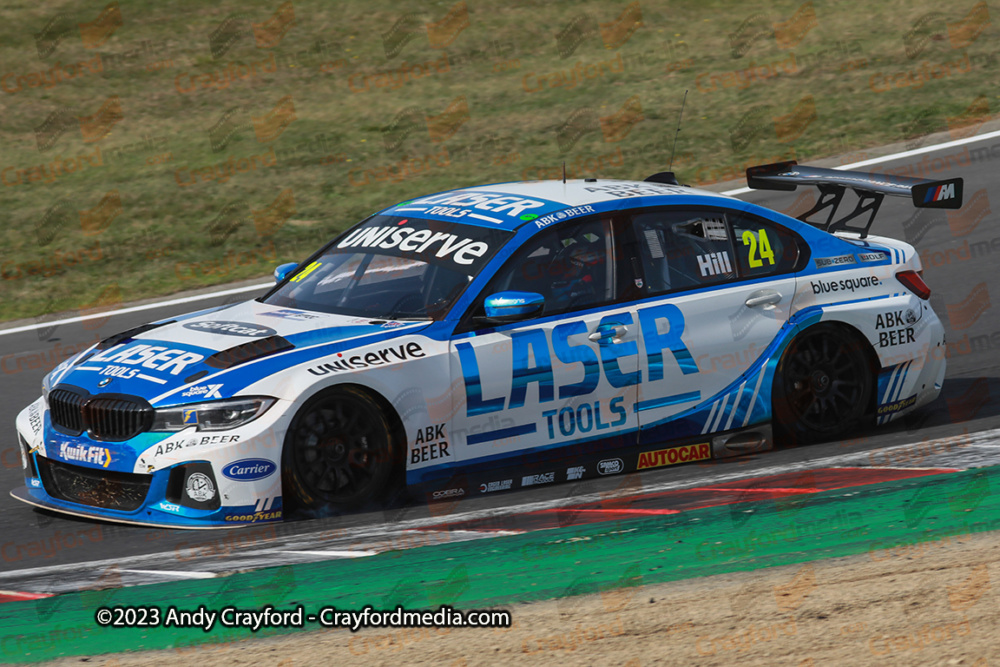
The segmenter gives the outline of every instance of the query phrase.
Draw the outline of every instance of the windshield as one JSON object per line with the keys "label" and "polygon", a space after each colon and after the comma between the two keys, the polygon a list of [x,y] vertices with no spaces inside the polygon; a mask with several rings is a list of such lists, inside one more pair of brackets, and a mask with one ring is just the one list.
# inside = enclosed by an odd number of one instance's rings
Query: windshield
{"label": "windshield", "polygon": [[285,284],[263,301],[268,304],[322,312],[380,319],[441,319],[467,286],[512,234],[498,229],[433,220],[380,215],[372,218],[343,236],[319,257],[296,270]]}

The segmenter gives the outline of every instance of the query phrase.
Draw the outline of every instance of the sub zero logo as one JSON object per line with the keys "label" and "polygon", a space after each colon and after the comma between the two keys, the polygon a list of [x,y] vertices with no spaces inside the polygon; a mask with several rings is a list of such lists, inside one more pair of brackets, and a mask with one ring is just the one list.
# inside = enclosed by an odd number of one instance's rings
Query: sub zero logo
{"label": "sub zero logo", "polygon": [[[843,255],[834,257],[818,258],[815,259],[816,268],[824,268],[834,266],[840,266],[857,263],[853,255]],[[879,260],[884,256],[878,255]]]}
{"label": "sub zero logo", "polygon": [[541,474],[522,476],[522,486],[540,485],[541,484],[551,483],[555,481],[555,473],[552,472]]}
{"label": "sub zero logo", "polygon": [[728,250],[696,256],[702,277],[712,276],[732,273],[732,268],[728,254]]}

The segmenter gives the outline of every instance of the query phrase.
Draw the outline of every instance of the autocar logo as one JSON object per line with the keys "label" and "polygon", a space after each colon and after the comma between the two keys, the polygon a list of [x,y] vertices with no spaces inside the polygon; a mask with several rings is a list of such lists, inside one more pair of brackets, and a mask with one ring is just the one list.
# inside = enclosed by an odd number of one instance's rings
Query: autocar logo
{"label": "autocar logo", "polygon": [[262,459],[245,459],[231,463],[223,468],[222,474],[229,479],[240,481],[250,481],[263,479],[274,473],[277,469],[276,464],[271,461]]}
{"label": "autocar logo", "polygon": [[276,335],[276,330],[268,327],[248,323],[227,321],[200,321],[191,323],[184,324],[183,327],[190,330],[201,331],[207,333],[243,337],[259,338]]}
{"label": "autocar logo", "polygon": [[619,458],[603,460],[598,463],[598,473],[601,475],[609,475],[621,473],[624,469],[624,464],[623,460]]}

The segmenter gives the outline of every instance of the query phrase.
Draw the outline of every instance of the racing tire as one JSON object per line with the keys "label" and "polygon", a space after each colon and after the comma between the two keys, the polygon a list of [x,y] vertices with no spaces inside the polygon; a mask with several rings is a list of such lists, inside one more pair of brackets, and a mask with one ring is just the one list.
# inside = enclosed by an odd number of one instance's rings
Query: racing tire
{"label": "racing tire", "polygon": [[397,457],[398,444],[381,406],[362,390],[352,387],[343,387],[319,394],[306,402],[293,419],[286,436],[282,456],[283,503],[286,516],[301,511],[310,516],[320,516],[342,510],[357,509],[384,496],[389,489]]}
{"label": "racing tire", "polygon": [[788,444],[807,444],[842,437],[870,420],[874,372],[870,356],[870,345],[858,334],[836,325],[820,324],[801,332],[789,345],[779,360],[772,388],[775,433]]}

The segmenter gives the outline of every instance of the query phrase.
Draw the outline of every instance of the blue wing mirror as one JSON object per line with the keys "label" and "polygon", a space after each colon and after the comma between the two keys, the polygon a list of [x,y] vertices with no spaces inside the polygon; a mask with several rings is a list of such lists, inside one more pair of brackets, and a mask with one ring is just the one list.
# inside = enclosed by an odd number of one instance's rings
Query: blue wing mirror
{"label": "blue wing mirror", "polygon": [[519,321],[534,316],[541,314],[544,308],[544,297],[538,293],[514,291],[505,291],[488,296],[484,301],[485,317],[477,318],[478,321],[484,324],[501,324]]}
{"label": "blue wing mirror", "polygon": [[293,271],[297,268],[298,264],[294,262],[280,265],[274,270],[274,278],[276,283],[280,283]]}

